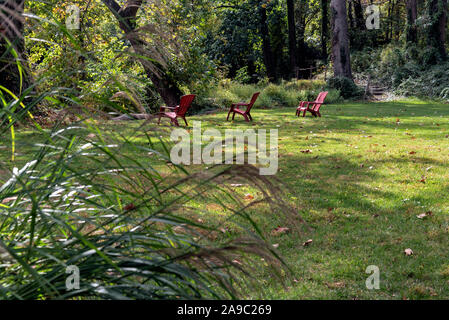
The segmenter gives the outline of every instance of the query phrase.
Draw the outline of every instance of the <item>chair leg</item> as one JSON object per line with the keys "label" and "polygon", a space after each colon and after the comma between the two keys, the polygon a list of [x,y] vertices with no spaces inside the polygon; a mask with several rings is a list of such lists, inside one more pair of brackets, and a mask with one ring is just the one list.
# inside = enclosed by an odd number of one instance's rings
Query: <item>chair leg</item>
{"label": "chair leg", "polygon": [[160,115],[159,114],[158,125],[160,125],[161,119],[162,116]]}
{"label": "chair leg", "polygon": [[243,114],[244,117],[246,122],[250,122],[249,118],[247,114]]}
{"label": "chair leg", "polygon": [[317,113],[320,118],[322,117],[319,111]]}
{"label": "chair leg", "polygon": [[304,110],[303,115],[303,117],[306,117],[306,114],[307,110]]}
{"label": "chair leg", "polygon": [[235,114],[236,114],[234,111],[232,118],[233,122],[235,118]]}
{"label": "chair leg", "polygon": [[188,125],[187,121],[185,117],[183,117],[184,121],[186,125],[187,127]]}
{"label": "chair leg", "polygon": [[173,124],[177,127],[179,127],[179,124],[176,118],[171,120]]}
{"label": "chair leg", "polygon": [[250,113],[248,113],[248,116],[251,121],[253,121],[253,119]]}

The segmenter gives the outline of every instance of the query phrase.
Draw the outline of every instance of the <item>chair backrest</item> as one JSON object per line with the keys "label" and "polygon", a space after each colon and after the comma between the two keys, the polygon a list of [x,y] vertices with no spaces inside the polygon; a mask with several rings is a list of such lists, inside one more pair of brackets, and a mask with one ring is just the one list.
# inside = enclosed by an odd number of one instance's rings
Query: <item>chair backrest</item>
{"label": "chair backrest", "polygon": [[250,102],[247,108],[246,112],[250,112],[251,109],[257,100],[257,99],[260,94],[260,92],[255,92],[257,93],[254,93]]}
{"label": "chair backrest", "polygon": [[180,116],[185,116],[185,115],[190,107],[191,107],[192,103],[196,96],[196,95],[191,94],[193,95],[186,95],[181,97],[179,107],[176,111],[177,115]]}
{"label": "chair backrest", "polygon": [[314,111],[319,111],[319,110],[324,102],[328,94],[328,92],[321,92],[317,98],[316,102],[315,100]]}
{"label": "chair backrest", "polygon": [[324,101],[325,99],[328,94],[328,92],[321,92],[318,96],[315,102],[318,103],[324,103]]}

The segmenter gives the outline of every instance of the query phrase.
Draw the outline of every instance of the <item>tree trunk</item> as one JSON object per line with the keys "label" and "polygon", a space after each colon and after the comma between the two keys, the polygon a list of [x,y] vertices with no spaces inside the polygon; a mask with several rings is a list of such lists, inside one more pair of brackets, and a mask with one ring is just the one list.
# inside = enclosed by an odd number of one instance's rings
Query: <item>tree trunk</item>
{"label": "tree trunk", "polygon": [[427,41],[428,45],[436,48],[440,54],[442,60],[447,58],[445,45],[446,43],[446,36],[447,14],[447,0],[428,0],[428,13],[431,18],[431,22],[429,27]]}
{"label": "tree trunk", "polygon": [[267,14],[266,7],[261,3],[264,1],[261,1],[260,12],[259,11],[260,17],[260,31],[262,39],[262,42],[264,61],[268,78],[272,81],[274,81],[277,79],[275,67],[274,59],[272,51],[268,25],[267,18]]}
{"label": "tree trunk", "polygon": [[350,59],[349,41],[347,17],[346,4],[346,0],[331,0],[331,14],[332,36],[332,56],[334,67],[334,77],[343,76],[352,79],[352,75]]}
{"label": "tree trunk", "polygon": [[[27,71],[27,64],[24,53],[25,51],[25,47],[23,35],[23,18],[24,0],[7,0],[0,4],[0,11],[1,15],[0,24],[0,84],[15,94],[20,95],[27,85],[28,74]],[[20,73],[17,64],[19,62],[22,68],[22,82],[21,84]],[[12,49],[16,52],[19,58],[15,58]],[[9,41],[11,45],[8,44]]]}
{"label": "tree trunk", "polygon": [[[144,43],[138,39],[138,35],[135,33],[136,25],[136,19],[138,11],[142,4],[143,0],[127,0],[122,8],[115,0],[102,0],[114,15],[119,22],[120,27],[130,42],[133,49],[140,55],[144,56],[146,51]],[[149,63],[146,59],[140,58],[136,58],[142,65],[148,78],[150,79],[158,93],[167,105],[168,106],[176,106],[179,102],[182,93],[175,82],[168,76],[162,66],[155,62]]]}
{"label": "tree trunk", "polygon": [[411,42],[416,44],[418,39],[417,38],[417,28],[416,24],[417,14],[417,0],[407,0],[406,6],[407,16],[406,38],[407,43]]}
{"label": "tree trunk", "polygon": [[288,22],[289,44],[289,50],[291,75],[293,75],[293,77],[296,77],[296,70],[297,66],[296,57],[297,52],[296,47],[296,32],[295,15],[295,11],[294,0],[287,0]]}
{"label": "tree trunk", "polygon": [[363,8],[360,0],[350,0],[353,1],[355,17],[355,21],[357,29],[360,30],[365,30],[366,28],[366,26],[364,17],[363,12]]}
{"label": "tree trunk", "polygon": [[321,0],[322,19],[321,20],[321,44],[322,56],[326,63],[328,59],[327,44],[329,33],[329,21],[328,12],[329,0]]}
{"label": "tree trunk", "polygon": [[348,5],[348,10],[349,27],[352,29],[354,29],[356,26],[353,15],[353,1],[351,0],[349,0]]}

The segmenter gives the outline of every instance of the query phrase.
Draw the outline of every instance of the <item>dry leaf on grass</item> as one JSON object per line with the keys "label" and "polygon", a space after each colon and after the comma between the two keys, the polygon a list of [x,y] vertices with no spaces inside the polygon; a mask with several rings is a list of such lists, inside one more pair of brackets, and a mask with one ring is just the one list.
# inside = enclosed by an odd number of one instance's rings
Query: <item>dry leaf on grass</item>
{"label": "dry leaf on grass", "polygon": [[18,198],[16,197],[9,197],[4,199],[0,202],[3,204],[6,204],[10,202],[14,201]]}
{"label": "dry leaf on grass", "polygon": [[407,256],[412,256],[414,253],[412,249],[409,248],[404,250],[404,254]]}
{"label": "dry leaf on grass", "polygon": [[283,234],[286,234],[290,232],[290,229],[285,227],[279,227],[275,229],[270,233],[274,236],[279,236]]}
{"label": "dry leaf on grass", "polygon": [[313,241],[314,240],[310,239],[308,240],[304,243],[303,244],[304,247],[306,247],[313,243]]}
{"label": "dry leaf on grass", "polygon": [[419,219],[424,219],[428,217],[433,215],[432,211],[428,211],[428,212],[421,214],[416,217]]}
{"label": "dry leaf on grass", "polygon": [[246,194],[244,199],[247,200],[253,200],[254,198],[255,197],[250,194]]}
{"label": "dry leaf on grass", "polygon": [[136,209],[136,206],[132,203],[124,207],[124,211],[132,211]]}
{"label": "dry leaf on grass", "polygon": [[327,288],[334,289],[343,288],[345,287],[345,283],[343,282],[338,282],[334,283],[327,283],[325,284],[329,287]]}

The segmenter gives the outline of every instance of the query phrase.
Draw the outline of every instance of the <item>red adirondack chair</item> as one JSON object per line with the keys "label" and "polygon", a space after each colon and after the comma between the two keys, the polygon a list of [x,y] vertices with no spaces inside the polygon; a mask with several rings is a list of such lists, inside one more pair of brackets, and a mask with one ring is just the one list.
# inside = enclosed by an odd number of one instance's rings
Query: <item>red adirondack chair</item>
{"label": "red adirondack chair", "polygon": [[[233,113],[233,115],[232,119],[233,121],[235,117],[235,113],[240,114],[244,117],[247,122],[249,122],[253,120],[251,115],[250,112],[257,99],[260,94],[260,92],[256,92],[253,96],[250,102],[251,103],[243,103],[245,102],[236,103],[232,104],[229,112],[227,117],[227,121],[228,121],[231,113]],[[239,109],[239,107],[243,107],[241,106],[245,106],[247,107],[245,111]]]}
{"label": "red adirondack chair", "polygon": [[303,117],[305,117],[307,111],[311,112],[313,116],[317,117],[321,117],[320,110],[320,109],[326,98],[328,94],[328,92],[321,92],[318,96],[316,100],[317,101],[312,102],[302,101],[297,109],[296,114],[298,117],[302,114],[300,113],[303,112]]}
{"label": "red adirondack chair", "polygon": [[[185,117],[188,110],[191,107],[192,103],[196,96],[196,95],[191,94],[193,95],[186,95],[182,97],[181,97],[179,105],[175,107],[170,107],[164,106],[160,108],[158,124],[160,124],[161,118],[164,117],[169,118],[174,125],[179,127],[179,122],[178,124],[177,118],[182,118],[185,122],[186,126],[188,126],[188,124]],[[168,110],[167,109],[172,111],[167,112],[164,110]]]}

